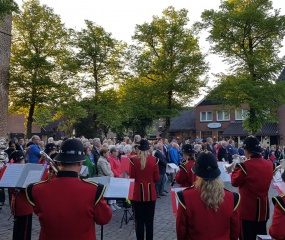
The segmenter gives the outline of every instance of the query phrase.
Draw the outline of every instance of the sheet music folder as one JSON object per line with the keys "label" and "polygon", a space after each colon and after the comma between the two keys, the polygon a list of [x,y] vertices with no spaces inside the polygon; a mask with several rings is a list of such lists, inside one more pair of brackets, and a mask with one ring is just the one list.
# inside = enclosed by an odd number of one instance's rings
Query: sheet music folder
{"label": "sheet music folder", "polygon": [[108,176],[103,176],[105,177],[100,177],[88,178],[89,181],[94,181],[102,184],[106,186],[106,190],[104,194],[104,197],[107,198],[111,198],[115,199],[122,198],[128,198],[130,189],[130,183],[134,181],[134,179],[124,178],[116,178]]}
{"label": "sheet music folder", "polygon": [[38,164],[34,164],[29,163],[25,164],[15,164],[7,165],[7,167],[0,181],[0,187],[15,188],[25,188],[28,184],[36,182],[41,181],[43,175],[46,168],[46,165]]}

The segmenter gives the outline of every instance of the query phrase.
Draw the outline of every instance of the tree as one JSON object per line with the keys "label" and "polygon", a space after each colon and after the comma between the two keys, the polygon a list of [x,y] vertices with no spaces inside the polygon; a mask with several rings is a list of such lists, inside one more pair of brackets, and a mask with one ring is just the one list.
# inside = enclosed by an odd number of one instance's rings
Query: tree
{"label": "tree", "polygon": [[202,22],[195,25],[201,29],[209,29],[209,34],[208,41],[212,44],[211,51],[224,57],[224,61],[229,64],[231,73],[218,75],[220,86],[211,94],[213,99],[219,99],[223,96],[225,104],[237,107],[246,102],[249,108],[247,118],[243,123],[245,128],[251,132],[254,133],[261,129],[265,122],[273,121],[277,119],[277,110],[280,105],[285,102],[284,93],[284,82],[276,82],[279,73],[284,65],[284,61],[278,55],[285,32],[285,16],[280,15],[280,10],[273,10],[272,2],[268,0],[233,0],[221,2],[220,11],[206,10],[202,13]]}
{"label": "tree", "polygon": [[70,94],[75,94],[72,80],[73,73],[70,66],[72,62],[70,60],[72,53],[68,48],[69,38],[68,32],[64,27],[59,16],[54,14],[53,10],[45,5],[41,6],[38,0],[31,0],[23,4],[23,11],[14,15],[11,64],[10,74],[11,74],[9,94],[10,93],[11,110],[16,111],[20,109],[24,109],[27,117],[27,135],[30,136],[32,131],[32,124],[35,108],[41,106],[54,108],[62,102],[66,102]]}
{"label": "tree", "polygon": [[[103,27],[97,25],[91,21],[85,20],[86,28],[74,34],[75,36],[74,46],[78,49],[77,60],[82,72],[82,86],[86,92],[90,92],[94,102],[93,105],[96,106],[100,100],[98,94],[111,87],[115,87],[121,80],[124,76],[124,73],[123,51],[126,46],[112,37],[111,34],[106,32]],[[96,136],[98,128],[97,112],[94,112],[93,119],[94,128],[93,131]]]}
{"label": "tree", "polygon": [[12,0],[0,0],[0,24],[2,19],[3,21],[3,19],[6,15],[10,15],[13,12],[18,10],[18,5]]}
{"label": "tree", "polygon": [[202,54],[199,48],[198,41],[191,30],[187,28],[188,21],[187,10],[183,9],[177,11],[171,6],[164,10],[161,18],[154,16],[151,23],[145,23],[141,25],[137,25],[133,39],[136,40],[136,46],[133,47],[137,52],[132,59],[132,68],[143,81],[148,82],[152,85],[152,90],[153,96],[157,96],[162,108],[160,110],[169,114],[166,117],[166,130],[169,126],[171,116],[177,114],[181,107],[191,101],[191,99],[199,93],[199,88],[203,86],[205,82],[201,80],[201,76],[207,71],[207,65],[205,61],[205,55]]}

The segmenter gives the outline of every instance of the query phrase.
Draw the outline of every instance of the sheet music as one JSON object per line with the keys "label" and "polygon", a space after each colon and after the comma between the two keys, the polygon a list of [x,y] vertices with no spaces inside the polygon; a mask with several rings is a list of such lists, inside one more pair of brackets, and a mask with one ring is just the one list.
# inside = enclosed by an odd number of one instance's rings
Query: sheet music
{"label": "sheet music", "polygon": [[172,204],[174,214],[176,214],[178,209],[178,205],[179,203],[175,193],[181,191],[182,191],[187,188],[182,188],[178,187],[180,188],[171,188],[171,192]]}
{"label": "sheet music", "polygon": [[172,163],[168,163],[167,165],[166,172],[169,173],[176,173],[174,172],[179,171],[179,168],[176,164]]}
{"label": "sheet music", "polygon": [[120,178],[115,178],[111,177],[110,180],[109,185],[108,185],[104,195],[104,197],[109,198],[127,198],[129,194],[130,182],[134,181],[134,179]]}
{"label": "sheet music", "polygon": [[87,175],[89,172],[88,168],[86,167],[88,166],[82,165],[80,172],[80,176],[87,176]]}
{"label": "sheet music", "polygon": [[10,164],[12,165],[7,165],[7,167],[4,173],[1,181],[0,182],[0,187],[16,187],[17,184],[25,166],[24,164]]}
{"label": "sheet music", "polygon": [[98,177],[88,178],[89,181],[93,181],[97,182],[106,186],[109,185],[110,180],[110,176],[105,176],[101,177]]}
{"label": "sheet music", "polygon": [[280,169],[282,170],[278,170],[274,175],[273,178],[274,182],[282,182],[281,174],[283,173],[284,169]]}
{"label": "sheet music", "polygon": [[42,171],[36,171],[32,170],[31,172],[30,170],[27,176],[23,185],[23,189],[24,187],[25,189],[28,184],[38,182],[42,175]]}
{"label": "sheet music", "polygon": [[221,172],[221,175],[220,176],[223,182],[231,182],[231,178],[229,173],[227,173],[224,167],[225,164],[228,164],[223,162],[218,162],[218,165]]}

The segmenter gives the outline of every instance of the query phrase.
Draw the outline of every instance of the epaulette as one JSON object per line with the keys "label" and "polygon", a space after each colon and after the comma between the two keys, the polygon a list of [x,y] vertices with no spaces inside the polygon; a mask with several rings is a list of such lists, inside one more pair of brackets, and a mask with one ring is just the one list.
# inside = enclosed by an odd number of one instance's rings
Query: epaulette
{"label": "epaulette", "polygon": [[159,163],[159,159],[157,158],[156,157],[156,161],[155,165],[157,165]]}
{"label": "epaulette", "polygon": [[129,158],[130,163],[133,165],[134,165],[133,159],[131,158]]}
{"label": "epaulette", "polygon": [[187,173],[188,172],[185,166],[185,164],[181,164],[178,166],[182,169]]}
{"label": "epaulette", "polygon": [[236,192],[233,192],[234,198],[234,211],[237,209],[240,203],[240,194]]}
{"label": "epaulette", "polygon": [[106,189],[106,186],[97,182],[84,179],[82,179],[82,181],[93,185],[97,187],[97,190],[94,203],[94,206],[96,206],[103,196],[104,193]]}
{"label": "epaulette", "polygon": [[180,192],[176,192],[175,194],[178,201],[182,207],[186,210],[185,202],[183,194],[183,191],[178,191]]}
{"label": "epaulette", "polygon": [[26,197],[29,203],[33,206],[35,206],[32,194],[32,190],[34,186],[44,183],[48,182],[51,179],[47,179],[47,180],[34,183],[30,183],[26,188],[25,191]]}
{"label": "epaulette", "polygon": [[246,175],[247,175],[246,168],[244,164],[245,163],[238,163],[237,162],[236,167],[240,167],[244,173]]}
{"label": "epaulette", "polygon": [[194,185],[192,185],[192,186],[185,189],[181,191],[177,192],[175,192],[176,197],[181,206],[185,209],[186,209],[185,201],[184,198],[183,191],[184,191],[194,188]]}
{"label": "epaulette", "polygon": [[278,203],[278,204],[284,212],[285,210],[285,204],[282,198],[285,196],[285,194],[283,194],[272,198],[272,201],[274,205],[277,203]]}
{"label": "epaulette", "polygon": [[224,190],[232,193],[234,197],[234,212],[236,210],[240,203],[240,194],[235,192],[233,192],[229,190],[224,188]]}

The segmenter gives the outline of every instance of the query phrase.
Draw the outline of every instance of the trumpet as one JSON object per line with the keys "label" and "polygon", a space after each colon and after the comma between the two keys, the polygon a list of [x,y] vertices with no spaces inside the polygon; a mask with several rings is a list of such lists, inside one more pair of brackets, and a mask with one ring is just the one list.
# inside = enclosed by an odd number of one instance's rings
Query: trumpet
{"label": "trumpet", "polygon": [[56,164],[53,160],[53,159],[48,156],[48,154],[47,154],[43,151],[40,152],[41,155],[47,162],[56,174],[59,170]]}
{"label": "trumpet", "polygon": [[238,154],[234,154],[236,155],[233,155],[233,162],[230,164],[226,164],[225,163],[224,168],[227,173],[230,173],[235,169],[236,165],[237,164],[245,161],[246,159],[246,157],[244,156],[239,156]]}
{"label": "trumpet", "polygon": [[282,168],[284,171],[285,167],[285,159],[281,159],[280,161],[280,165],[279,165],[276,167],[275,168],[273,172],[274,176],[279,170],[281,174]]}

